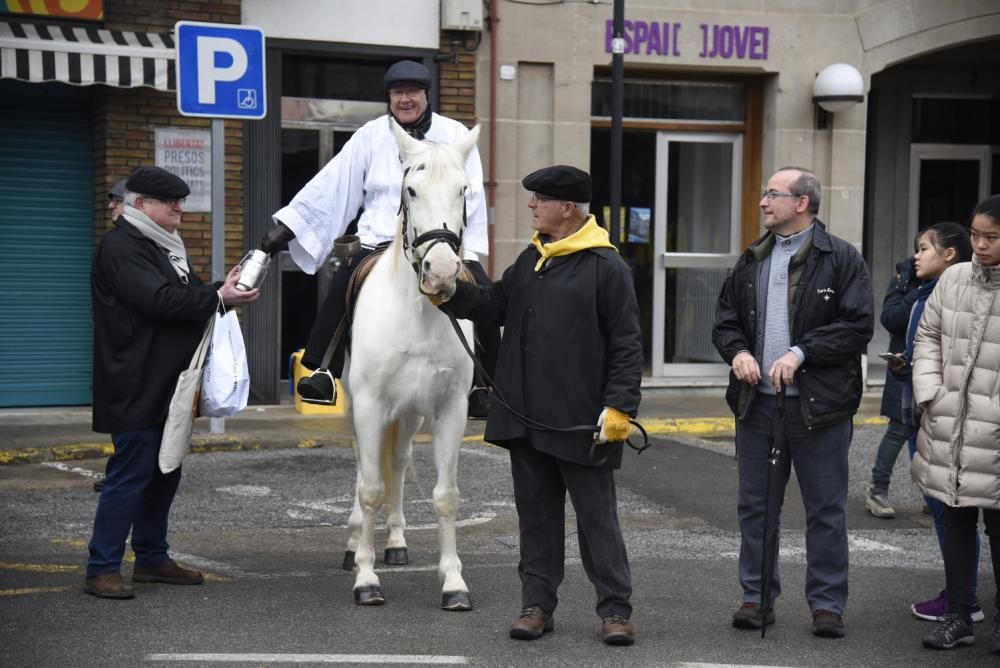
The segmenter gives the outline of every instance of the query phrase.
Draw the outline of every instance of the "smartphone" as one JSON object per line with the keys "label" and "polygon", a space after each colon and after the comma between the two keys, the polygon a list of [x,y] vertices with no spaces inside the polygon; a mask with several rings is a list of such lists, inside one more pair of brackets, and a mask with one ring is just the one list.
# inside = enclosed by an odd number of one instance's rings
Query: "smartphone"
{"label": "smartphone", "polygon": [[878,353],[878,357],[887,361],[892,361],[903,362],[904,358],[898,354],[888,352]]}

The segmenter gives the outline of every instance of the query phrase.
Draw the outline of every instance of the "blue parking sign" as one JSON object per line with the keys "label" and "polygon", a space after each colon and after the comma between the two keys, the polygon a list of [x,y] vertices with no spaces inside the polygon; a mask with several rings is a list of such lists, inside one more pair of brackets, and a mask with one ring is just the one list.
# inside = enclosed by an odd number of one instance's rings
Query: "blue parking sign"
{"label": "blue parking sign", "polygon": [[177,85],[177,104],[180,114],[187,116],[222,118],[260,119],[266,115],[264,33],[259,27],[179,21],[175,26]]}

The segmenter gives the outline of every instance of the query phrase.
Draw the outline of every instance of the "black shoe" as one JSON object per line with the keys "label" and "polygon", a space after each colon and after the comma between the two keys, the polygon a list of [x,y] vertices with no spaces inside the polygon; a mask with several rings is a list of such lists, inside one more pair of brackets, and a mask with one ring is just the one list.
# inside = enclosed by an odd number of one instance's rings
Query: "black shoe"
{"label": "black shoe", "polygon": [[303,402],[313,404],[336,405],[336,383],[332,374],[326,369],[321,368],[316,370],[309,376],[300,379],[296,388]]}
{"label": "black shoe", "polygon": [[973,645],[975,641],[974,633],[970,624],[965,622],[960,616],[954,613],[948,613],[942,623],[922,639],[922,643],[926,648],[941,649],[950,649],[962,646]]}
{"label": "black shoe", "polygon": [[991,652],[995,655],[1000,655],[1000,614],[997,614],[994,619],[994,624],[991,639]]}
{"label": "black shoe", "polygon": [[[750,602],[745,602],[741,606],[733,615],[732,620],[733,627],[744,629],[759,629],[765,624],[765,618],[762,614],[758,604]],[[771,626],[775,621],[775,614],[773,609],[767,612],[766,617],[766,624]]]}
{"label": "black shoe", "polygon": [[841,615],[825,609],[819,609],[812,613],[813,620],[812,633],[816,636],[830,638],[843,638],[846,634],[846,630]]}
{"label": "black shoe", "polygon": [[487,418],[490,404],[490,398],[488,390],[484,387],[474,387],[469,394],[468,403],[468,418],[479,420],[483,420]]}
{"label": "black shoe", "polygon": [[93,484],[93,492],[101,492],[105,484],[106,480],[104,476],[99,477]]}

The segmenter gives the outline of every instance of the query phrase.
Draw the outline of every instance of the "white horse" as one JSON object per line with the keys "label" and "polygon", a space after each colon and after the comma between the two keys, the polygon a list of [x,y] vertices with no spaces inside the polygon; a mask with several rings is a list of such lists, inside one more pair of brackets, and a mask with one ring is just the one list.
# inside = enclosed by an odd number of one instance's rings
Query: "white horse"
{"label": "white horse", "polygon": [[[465,223],[465,195],[469,182],[463,166],[480,133],[478,126],[453,144],[433,144],[413,139],[392,122],[404,171],[397,236],[372,269],[359,294],[352,329],[352,350],[345,378],[352,401],[352,418],[356,443],[357,476],[355,502],[348,524],[351,532],[345,557],[345,568],[355,567],[354,599],[358,605],[380,605],[386,600],[374,567],[374,534],[376,510],[386,504],[388,537],[384,558],[387,564],[407,564],[402,504],[405,469],[410,461],[413,437],[425,419],[430,427],[437,475],[432,499],[439,518],[440,555],[438,569],[442,582],[442,609],[469,610],[472,604],[456,548],[456,518],[460,500],[457,484],[457,462],[467,415],[467,394],[472,383],[473,363],[460,343],[448,319],[429,299],[455,283],[461,270],[461,239]],[[461,321],[467,340],[471,340],[471,323]]]}

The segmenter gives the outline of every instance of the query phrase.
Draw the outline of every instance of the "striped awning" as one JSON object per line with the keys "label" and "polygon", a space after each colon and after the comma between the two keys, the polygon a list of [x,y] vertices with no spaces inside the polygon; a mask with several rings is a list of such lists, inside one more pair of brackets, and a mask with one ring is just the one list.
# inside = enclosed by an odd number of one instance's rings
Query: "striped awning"
{"label": "striped awning", "polygon": [[174,91],[176,82],[174,40],[170,34],[117,31],[92,28],[0,22],[0,78],[10,78],[31,82],[59,82],[77,85],[102,84],[126,88],[146,86],[165,91]]}

